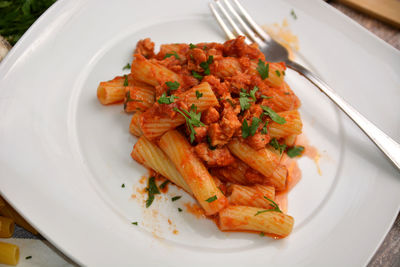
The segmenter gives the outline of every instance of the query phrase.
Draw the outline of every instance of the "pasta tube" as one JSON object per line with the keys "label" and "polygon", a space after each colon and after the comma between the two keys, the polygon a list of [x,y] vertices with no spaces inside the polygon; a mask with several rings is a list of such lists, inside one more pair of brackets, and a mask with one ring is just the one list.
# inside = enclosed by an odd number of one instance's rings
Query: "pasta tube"
{"label": "pasta tube", "polygon": [[136,144],[135,144],[131,153],[131,157],[139,163],[144,165],[147,167],[152,169],[166,178],[192,195],[192,191],[182,176],[171,161],[158,146],[154,144],[142,136],[139,139]]}
{"label": "pasta tube", "polygon": [[148,109],[154,104],[155,100],[155,89],[149,86],[143,87],[145,86],[128,86],[125,88],[124,109],[126,112],[143,111],[144,111]]}
{"label": "pasta tube", "polygon": [[148,60],[144,57],[142,55],[136,54],[134,59],[131,65],[131,72],[134,77],[138,80],[147,84],[154,86],[159,86],[163,84],[168,81],[172,81],[172,82],[176,81],[182,84],[182,80],[181,76],[162,65],[152,60]]}
{"label": "pasta tube", "polygon": [[178,132],[174,130],[171,130],[164,134],[160,139],[159,144],[161,148],[169,157],[175,165],[178,170],[182,175],[192,191],[194,196],[203,208],[205,211],[206,215],[211,215],[216,213],[227,205],[228,201],[221,191],[217,187],[213,179],[202,162],[197,157],[187,140]]}
{"label": "pasta tube", "polygon": [[[38,233],[27,221],[12,208],[9,204],[4,201],[5,202],[5,206],[0,209],[0,215],[13,219],[16,224],[22,227],[35,235],[39,234]],[[1,200],[1,196],[0,198]]]}
{"label": "pasta tube", "polygon": [[299,135],[302,131],[302,123],[300,115],[298,111],[299,110],[293,110],[289,111],[276,113],[281,117],[285,118],[286,122],[287,123],[281,124],[277,123],[273,121],[269,124],[269,134],[271,138],[278,138],[276,139],[288,137],[292,135]]}
{"label": "pasta tube", "polygon": [[143,112],[136,112],[132,117],[129,128],[130,133],[138,137],[140,137],[143,133],[140,127],[140,117],[142,113]]}
{"label": "pasta tube", "polygon": [[0,217],[0,238],[8,238],[12,236],[13,234],[15,225],[13,219],[1,216]]}
{"label": "pasta tube", "polygon": [[240,230],[259,231],[280,238],[288,236],[292,230],[294,222],[293,217],[276,211],[271,211],[259,213],[261,208],[242,206],[228,206],[228,207],[219,212],[219,226],[221,230],[230,231]]}
{"label": "pasta tube", "polygon": [[271,200],[275,200],[275,188],[271,186],[262,185],[246,186],[233,184],[228,187],[228,192],[232,193],[228,198],[230,204],[234,205],[238,205],[249,206],[268,209],[270,206],[271,202],[266,199],[267,198]]}
{"label": "pasta tube", "polygon": [[268,178],[269,183],[274,186],[278,190],[284,190],[286,183],[286,178],[287,174],[283,176],[284,165],[278,169],[279,165],[279,156],[275,153],[265,148],[259,150],[255,150],[245,143],[240,141],[235,138],[228,144],[228,147],[232,153],[251,167],[259,172]]}
{"label": "pasta tube", "polygon": [[19,248],[17,245],[1,242],[0,243],[0,263],[10,265],[17,265],[19,260]]}
{"label": "pasta tube", "polygon": [[110,104],[121,102],[124,100],[125,94],[125,88],[124,83],[126,78],[122,76],[118,76],[113,79],[113,80],[102,82],[101,81],[97,89],[97,95],[98,99],[101,103],[105,105]]}

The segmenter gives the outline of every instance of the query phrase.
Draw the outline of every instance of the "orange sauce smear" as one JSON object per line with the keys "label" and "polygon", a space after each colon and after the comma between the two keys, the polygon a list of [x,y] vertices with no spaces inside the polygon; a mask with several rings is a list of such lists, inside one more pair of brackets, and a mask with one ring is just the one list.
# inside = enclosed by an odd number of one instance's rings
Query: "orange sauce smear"
{"label": "orange sauce smear", "polygon": [[296,139],[295,145],[298,146],[302,146],[306,149],[304,149],[303,155],[306,156],[311,159],[315,162],[317,168],[318,174],[322,176],[322,172],[319,165],[319,161],[321,156],[317,148],[311,145],[310,144],[308,138],[304,135],[306,134],[300,134]]}
{"label": "orange sauce smear", "polygon": [[205,212],[199,205],[195,203],[191,203],[187,202],[188,203],[184,203],[184,205],[186,208],[186,210],[187,212],[192,214],[193,215],[197,218],[204,218],[206,217]]}

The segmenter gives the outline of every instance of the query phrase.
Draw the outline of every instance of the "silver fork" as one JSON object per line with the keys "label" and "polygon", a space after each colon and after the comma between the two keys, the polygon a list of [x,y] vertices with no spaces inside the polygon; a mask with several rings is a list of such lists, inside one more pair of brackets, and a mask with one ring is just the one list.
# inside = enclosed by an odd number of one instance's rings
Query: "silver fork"
{"label": "silver fork", "polygon": [[[233,5],[227,0],[217,0],[209,4],[213,14],[221,27],[229,39],[234,39],[235,35],[224,22],[218,10],[219,9],[232,27],[237,35],[243,35],[247,37],[245,42],[250,43],[252,41],[257,43],[261,51],[267,56],[268,61],[275,62],[285,62],[287,66],[302,75],[315,85],[337,105],[371,140],[391,161],[400,170],[400,145],[383,132],[363,116],[342,98],[337,94],[323,81],[313,73],[298,63],[291,61],[288,57],[288,50],[284,47],[274,40],[255,22],[244,8],[237,0],[233,0]],[[235,21],[236,20],[240,24],[246,33],[245,35]],[[237,11],[241,13],[240,17]],[[246,19],[246,23],[242,18]]]}

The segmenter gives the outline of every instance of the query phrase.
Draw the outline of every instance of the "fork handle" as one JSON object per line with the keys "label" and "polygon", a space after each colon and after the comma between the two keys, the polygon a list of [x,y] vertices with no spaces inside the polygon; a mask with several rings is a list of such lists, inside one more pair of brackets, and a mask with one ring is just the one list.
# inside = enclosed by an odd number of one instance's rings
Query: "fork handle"
{"label": "fork handle", "polygon": [[305,77],[316,86],[326,95],[349,117],[370,139],[392,162],[400,170],[400,144],[396,142],[382,131],[376,126],[362,115],[349,104],[340,96],[332,90],[329,86],[313,73],[301,65],[293,61],[287,60],[286,62],[287,66],[294,70]]}

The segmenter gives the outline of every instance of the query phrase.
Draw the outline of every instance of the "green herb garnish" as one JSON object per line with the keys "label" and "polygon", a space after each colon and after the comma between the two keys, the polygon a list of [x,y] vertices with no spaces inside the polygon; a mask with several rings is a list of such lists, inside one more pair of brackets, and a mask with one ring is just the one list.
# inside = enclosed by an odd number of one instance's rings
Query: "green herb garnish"
{"label": "green herb garnish", "polygon": [[294,20],[295,19],[296,21],[297,17],[297,16],[294,10],[292,9],[290,13]]}
{"label": "green herb garnish", "polygon": [[191,43],[189,45],[190,50],[191,49],[197,48],[197,46]]}
{"label": "green herb garnish", "polygon": [[130,224],[134,225],[138,225],[138,222],[133,222]]}
{"label": "green herb garnish", "polygon": [[282,76],[280,75],[282,74],[278,71],[280,70],[276,70],[275,72],[278,77]]}
{"label": "green herb garnish", "polygon": [[296,146],[289,148],[287,151],[287,155],[292,158],[296,157],[297,156],[301,155],[304,150],[304,147],[302,146]]}
{"label": "green herb garnish", "polygon": [[194,78],[198,79],[200,82],[203,78],[203,76],[198,73],[197,72],[192,70],[192,74]]}
{"label": "green herb garnish", "polygon": [[164,59],[167,58],[172,57],[170,56],[174,56],[176,59],[180,59],[180,58],[176,51],[172,51],[171,53],[167,53],[164,57]]}
{"label": "green herb garnish", "polygon": [[175,107],[174,110],[179,113],[185,118],[186,124],[190,130],[190,142],[193,143],[195,137],[194,137],[196,133],[194,129],[194,127],[198,127],[203,126],[205,125],[200,121],[201,116],[201,112],[197,113],[197,107],[194,105],[192,105],[189,112],[185,110],[181,110]]}
{"label": "green herb garnish", "polygon": [[261,98],[265,99],[269,99],[273,98],[273,97],[262,95],[261,94]]}
{"label": "green herb garnish", "polygon": [[128,86],[129,85],[128,80],[128,79],[127,75],[124,75],[124,81],[123,86]]}
{"label": "green herb garnish", "polygon": [[[25,260],[30,259],[32,258],[32,256],[28,256],[24,258],[27,259]],[[1,2],[0,1],[0,3],[1,3]]]}
{"label": "green herb garnish", "polygon": [[171,200],[173,201],[173,202],[178,200],[182,197],[180,196],[175,196],[174,198],[173,196]]}
{"label": "green herb garnish", "polygon": [[276,203],[272,200],[265,196],[263,197],[268,200],[268,201],[272,203],[270,205],[274,208],[265,210],[257,211],[257,213],[253,216],[256,216],[262,213],[267,212],[274,211],[282,213],[282,212],[277,204],[278,203]]}
{"label": "green herb garnish", "polygon": [[209,146],[209,147],[210,150],[214,150],[218,147],[216,146],[212,146],[212,141],[210,137],[210,136],[207,135],[207,142]]}
{"label": "green herb garnish", "polygon": [[174,102],[174,99],[176,99],[180,98],[174,95],[168,96],[167,97],[165,93],[163,93],[159,99],[157,101],[158,103],[163,104],[170,104]]}
{"label": "green herb garnish", "polygon": [[268,121],[266,121],[262,129],[261,130],[261,134],[265,134],[264,135],[268,133],[267,124],[268,126]]}
{"label": "green herb garnish", "polygon": [[156,194],[160,194],[160,192],[155,182],[155,177],[150,177],[148,183],[148,187],[146,189],[148,193],[148,199],[146,201],[146,208],[150,207],[152,203],[154,200],[154,195]]}
{"label": "green herb garnish", "polygon": [[256,117],[253,117],[252,121],[250,126],[248,126],[247,120],[244,120],[242,124],[242,137],[245,138],[249,137],[250,136],[254,136],[258,128],[259,124],[261,121],[262,120]]}
{"label": "green herb garnish", "polygon": [[125,188],[125,184],[124,183],[120,186],[123,188]]}
{"label": "green herb garnish", "polygon": [[239,94],[239,101],[241,109],[241,111],[249,109],[251,105],[250,102],[254,101],[248,98],[250,96],[247,92],[242,89],[242,90]]}
{"label": "green herb garnish", "polygon": [[260,232],[259,234],[261,237],[265,236],[264,232]]}
{"label": "green herb garnish", "polygon": [[286,145],[284,144],[280,144],[277,140],[276,138],[272,138],[269,143],[269,145],[271,145],[274,149],[279,150],[280,154],[282,154],[282,152],[286,149]]}
{"label": "green herb garnish", "polygon": [[217,196],[215,195],[205,200],[206,202],[210,203],[216,200],[217,200]]}
{"label": "green herb garnish", "polygon": [[160,189],[164,189],[170,181],[168,180],[164,181],[159,187]]}
{"label": "green herb garnish", "polygon": [[198,99],[203,96],[203,93],[200,93],[197,89],[195,93],[196,93],[196,98]]}
{"label": "green herb garnish", "polygon": [[177,209],[179,210],[177,211],[182,212],[182,209],[180,208]]}
{"label": "green herb garnish", "polygon": [[269,116],[272,120],[279,124],[285,124],[286,122],[285,118],[282,117],[277,114],[277,113],[267,106],[261,106],[261,107],[264,111],[264,115],[265,115]]}
{"label": "green herb garnish", "polygon": [[176,81],[172,82],[171,81],[168,81],[164,83],[167,85],[168,89],[168,91],[173,90],[177,90],[179,88],[180,84],[180,83]]}
{"label": "green herb garnish", "polygon": [[207,60],[207,61],[200,63],[200,68],[201,66],[204,70],[204,74],[206,75],[209,75],[210,73],[209,65],[212,64],[213,60],[213,56],[211,54],[208,59]]}
{"label": "green herb garnish", "polygon": [[256,98],[255,93],[260,89],[256,86],[254,86],[254,87],[250,92],[250,96],[255,102],[256,100]]}
{"label": "green herb garnish", "polygon": [[260,75],[262,79],[263,80],[269,77],[269,63],[265,64],[261,59],[259,59],[257,68],[256,69]]}
{"label": "green herb garnish", "polygon": [[131,69],[131,67],[130,63],[127,63],[123,68],[122,70],[127,70]]}

